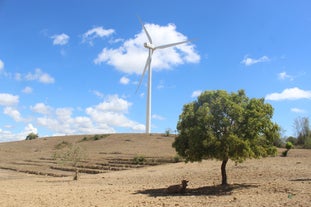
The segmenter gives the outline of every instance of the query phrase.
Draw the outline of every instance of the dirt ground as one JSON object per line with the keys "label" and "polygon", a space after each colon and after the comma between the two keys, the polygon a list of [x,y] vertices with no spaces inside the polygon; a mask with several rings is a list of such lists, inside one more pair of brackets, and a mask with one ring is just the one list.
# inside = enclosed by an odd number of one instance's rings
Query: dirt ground
{"label": "dirt ground", "polygon": [[[229,160],[227,167],[229,186],[225,187],[220,186],[220,161],[210,160],[199,163],[173,163],[135,168],[119,171],[112,171],[92,175],[81,173],[78,181],[73,181],[72,176],[62,177],[55,177],[29,174],[8,170],[0,169],[0,206],[8,207],[53,206],[94,206],[183,206],[256,206],[298,206],[309,207],[311,203],[311,150],[291,149],[287,157],[276,156],[257,160],[253,159],[237,165]],[[4,157],[4,155],[10,156],[10,152],[24,149],[20,143],[0,144],[1,166],[12,162],[12,160],[21,159],[21,157]],[[161,137],[155,141],[145,142],[145,153],[161,153],[161,147],[154,143],[164,143],[165,146],[173,141]],[[190,180],[185,194],[169,194],[164,190],[170,185],[180,183],[182,179]],[[34,152],[38,153],[38,149],[34,149],[31,153],[24,152],[25,159],[29,159],[30,155],[34,158]],[[174,151],[163,146],[162,151],[167,156]],[[134,138],[126,138],[126,143],[133,143],[132,151],[135,144]],[[117,155],[116,150],[110,145],[109,150]],[[118,146],[125,151],[126,146]],[[111,142],[106,139],[106,146]],[[100,155],[108,155],[101,151]],[[153,146],[159,147],[156,151]]]}

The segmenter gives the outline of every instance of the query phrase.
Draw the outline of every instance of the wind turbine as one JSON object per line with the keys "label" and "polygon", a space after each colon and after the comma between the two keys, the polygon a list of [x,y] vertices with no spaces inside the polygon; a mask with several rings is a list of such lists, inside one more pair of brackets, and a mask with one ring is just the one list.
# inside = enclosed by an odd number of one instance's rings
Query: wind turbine
{"label": "wind turbine", "polygon": [[151,130],[151,106],[152,78],[152,73],[151,66],[152,56],[155,50],[160,49],[162,49],[175,46],[180,44],[184,44],[185,43],[190,42],[190,40],[183,41],[174,43],[157,46],[153,45],[152,39],[150,35],[144,25],[144,24],[140,18],[138,16],[138,19],[140,22],[149,41],[144,43],[144,47],[148,49],[149,50],[149,54],[147,59],[145,65],[142,75],[140,79],[139,84],[136,90],[136,94],[138,90],[139,89],[145,74],[146,70],[148,70],[148,87],[147,92],[146,111],[146,134],[150,134]]}

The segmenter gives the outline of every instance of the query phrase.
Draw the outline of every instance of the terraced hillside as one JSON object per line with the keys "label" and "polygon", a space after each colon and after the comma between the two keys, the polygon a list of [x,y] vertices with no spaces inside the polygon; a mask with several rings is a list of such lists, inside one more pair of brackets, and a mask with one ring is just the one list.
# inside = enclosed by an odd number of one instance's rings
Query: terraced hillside
{"label": "terraced hillside", "polygon": [[[174,136],[169,137],[158,134],[153,135],[137,134],[112,134],[110,135],[87,135],[52,137],[41,138],[34,140],[22,141],[6,143],[0,143],[0,169],[4,169],[21,172],[42,175],[58,177],[71,176],[76,168],[82,173],[93,174],[103,173],[111,171],[117,171],[146,166],[177,162],[178,160],[175,151],[171,146],[174,139]],[[73,163],[73,158],[65,160],[63,158],[69,153],[76,149],[79,149],[78,156],[82,156],[76,160],[78,163]],[[159,150],[164,153],[159,154]]]}

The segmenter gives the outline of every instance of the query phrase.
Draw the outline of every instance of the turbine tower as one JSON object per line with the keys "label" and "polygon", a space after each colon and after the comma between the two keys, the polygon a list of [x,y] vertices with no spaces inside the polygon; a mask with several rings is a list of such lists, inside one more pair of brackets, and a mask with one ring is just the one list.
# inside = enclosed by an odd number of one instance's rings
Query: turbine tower
{"label": "turbine tower", "polygon": [[157,49],[162,49],[175,46],[177,45],[186,43],[190,41],[190,40],[168,44],[157,46],[153,45],[152,39],[140,18],[138,17],[139,20],[149,41],[149,42],[144,43],[144,47],[148,49],[149,50],[149,54],[145,64],[145,66],[137,88],[136,90],[136,94],[141,84],[145,74],[145,73],[148,68],[148,87],[147,92],[146,111],[146,134],[150,134],[151,132],[151,102],[152,82],[152,75],[151,64],[153,52]]}

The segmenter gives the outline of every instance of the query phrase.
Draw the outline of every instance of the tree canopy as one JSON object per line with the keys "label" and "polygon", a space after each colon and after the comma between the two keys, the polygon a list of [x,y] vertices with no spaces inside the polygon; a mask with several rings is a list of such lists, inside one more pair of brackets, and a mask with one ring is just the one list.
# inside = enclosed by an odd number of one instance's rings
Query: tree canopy
{"label": "tree canopy", "polygon": [[280,138],[280,127],[271,121],[273,114],[273,107],[269,104],[265,103],[263,98],[248,98],[243,90],[240,90],[236,93],[229,93],[223,90],[218,90],[214,91],[206,91],[201,94],[196,101],[184,105],[182,114],[179,116],[179,120],[177,125],[178,133],[173,145],[179,155],[186,159],[186,161],[200,161],[204,159],[216,159],[222,161],[221,169],[222,175],[222,184],[227,185],[226,165],[229,159],[237,162],[241,162],[248,158],[258,158],[276,154],[276,149],[273,145],[274,141]]}
{"label": "tree canopy", "polygon": [[25,140],[30,140],[37,139],[39,137],[38,134],[36,134],[32,132],[33,133],[29,133],[26,138]]}

